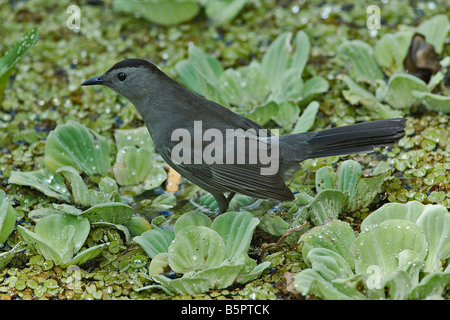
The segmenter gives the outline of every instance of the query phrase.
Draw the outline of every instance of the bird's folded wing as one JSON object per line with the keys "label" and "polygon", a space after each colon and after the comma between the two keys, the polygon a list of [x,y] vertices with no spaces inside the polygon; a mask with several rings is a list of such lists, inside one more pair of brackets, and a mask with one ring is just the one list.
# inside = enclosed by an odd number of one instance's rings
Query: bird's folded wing
{"label": "bird's folded wing", "polygon": [[292,193],[285,183],[283,179],[279,174],[271,175],[265,175],[261,174],[261,166],[249,164],[219,164],[203,165],[189,165],[189,171],[195,178],[200,180],[204,183],[214,188],[242,194],[257,198],[269,198],[281,200],[291,200],[294,198]]}

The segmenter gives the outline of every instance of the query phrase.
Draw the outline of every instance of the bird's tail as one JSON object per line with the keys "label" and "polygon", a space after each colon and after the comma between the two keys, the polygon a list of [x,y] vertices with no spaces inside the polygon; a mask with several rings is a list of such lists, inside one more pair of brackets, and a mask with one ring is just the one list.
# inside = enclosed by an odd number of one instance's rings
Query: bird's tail
{"label": "bird's tail", "polygon": [[382,147],[391,145],[400,139],[404,134],[406,119],[400,118],[394,118],[361,123],[345,126],[327,129],[321,131],[298,134],[285,135],[282,141],[291,147],[289,151],[293,152],[289,158],[293,160],[300,161],[310,158],[314,158],[339,155],[366,153],[372,152],[377,147]]}

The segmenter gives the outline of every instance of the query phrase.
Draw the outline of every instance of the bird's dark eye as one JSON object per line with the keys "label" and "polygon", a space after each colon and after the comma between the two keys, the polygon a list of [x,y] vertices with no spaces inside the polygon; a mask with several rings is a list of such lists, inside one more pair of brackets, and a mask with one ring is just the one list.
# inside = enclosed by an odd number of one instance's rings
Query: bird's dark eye
{"label": "bird's dark eye", "polygon": [[117,76],[120,81],[124,81],[125,80],[127,76],[124,72],[119,72]]}

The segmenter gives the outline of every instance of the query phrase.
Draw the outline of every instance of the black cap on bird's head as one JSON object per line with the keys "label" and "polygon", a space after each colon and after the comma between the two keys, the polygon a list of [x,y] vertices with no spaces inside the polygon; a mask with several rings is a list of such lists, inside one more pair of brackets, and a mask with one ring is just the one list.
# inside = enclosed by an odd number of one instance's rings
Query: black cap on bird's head
{"label": "black cap on bird's head", "polygon": [[148,100],[159,94],[164,87],[164,79],[168,77],[154,65],[148,61],[143,59],[127,59],[117,63],[109,69],[102,75],[90,79],[83,82],[81,86],[96,85],[103,85],[109,87],[129,100],[137,107],[140,112],[143,111],[143,104],[148,103]]}
{"label": "black cap on bird's head", "polygon": [[[145,68],[153,73],[154,73],[160,70],[157,67],[148,61],[143,59],[131,58],[133,59],[126,59],[121,61],[117,63],[108,70],[101,76],[94,77],[83,82],[80,86],[95,85],[108,85],[106,81],[108,77],[107,76],[119,70],[125,70],[129,68]],[[117,75],[118,80],[123,81],[127,78],[127,72],[118,72]]]}

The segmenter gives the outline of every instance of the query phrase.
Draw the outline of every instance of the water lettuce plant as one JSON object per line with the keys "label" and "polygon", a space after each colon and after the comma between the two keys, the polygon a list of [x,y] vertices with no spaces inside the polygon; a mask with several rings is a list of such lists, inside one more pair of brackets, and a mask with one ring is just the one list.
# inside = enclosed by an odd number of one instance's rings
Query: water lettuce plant
{"label": "water lettuce plant", "polygon": [[[190,46],[188,59],[178,62],[175,67],[179,75],[179,80],[191,90],[225,106],[233,107],[235,111],[242,114],[265,126],[271,119],[281,127],[291,130],[296,123],[300,113],[299,102],[308,103],[315,95],[328,91],[328,82],[320,76],[314,76],[306,80],[302,79],[302,75],[309,57],[311,46],[307,34],[303,31],[299,31],[292,40],[293,34],[288,32],[280,34],[270,45],[262,58],[261,62],[254,60],[248,65],[236,68],[223,69],[218,60],[206,54],[199,48],[195,46]],[[313,119],[317,111],[318,105],[314,104],[309,109]],[[298,130],[306,131],[310,128],[303,128]]]}
{"label": "water lettuce plant", "polygon": [[53,214],[40,219],[34,227],[34,232],[29,230],[22,226],[18,226],[19,233],[25,242],[35,251],[47,259],[52,260],[57,265],[65,266],[81,264],[99,255],[107,244],[103,244],[80,251],[89,234],[90,228],[90,224],[87,218],[64,213],[59,214]]}
{"label": "water lettuce plant", "polygon": [[[138,236],[133,238],[145,251],[152,259],[149,268],[150,276],[149,280],[159,283],[146,286],[139,290],[145,290],[157,288],[164,290],[167,294],[197,294],[206,292],[212,289],[225,288],[235,283],[245,283],[258,277],[270,266],[270,262],[264,262],[258,265],[256,261],[250,258],[247,254],[254,230],[259,223],[258,219],[248,212],[228,212],[216,217],[213,221],[206,215],[198,211],[191,211],[182,215],[175,223],[174,232],[162,229],[153,229],[145,232]],[[163,274],[167,269],[183,276],[171,280]]]}
{"label": "water lettuce plant", "polygon": [[309,221],[314,225],[322,225],[326,220],[336,218],[343,212],[353,212],[365,208],[372,203],[382,187],[385,180],[390,176],[392,169],[381,162],[369,176],[363,176],[361,166],[359,163],[353,160],[345,160],[340,165],[336,174],[329,165],[322,167],[317,171],[315,180],[317,196],[305,202],[303,196],[302,201],[304,205],[296,218],[295,225]]}
{"label": "water lettuce plant", "polygon": [[[440,58],[438,54],[444,54],[443,47],[447,35],[450,30],[450,22],[447,16],[440,14],[424,22],[414,29],[413,28],[383,35],[374,48],[360,40],[352,40],[346,41],[338,48],[337,56],[347,68],[348,74],[338,76],[347,85],[348,89],[342,92],[346,100],[353,104],[360,104],[378,113],[383,118],[399,116],[403,111],[419,104],[425,105],[428,109],[445,113],[450,113],[450,100],[449,95],[445,93],[445,86],[438,86],[443,80],[450,64],[449,57]],[[414,71],[412,67],[405,68],[406,62],[413,65],[415,70],[428,66],[433,69],[431,79],[422,79]],[[415,34],[427,40],[419,43]],[[389,77],[388,82],[384,80],[385,74]],[[441,87],[444,92],[440,93]]]}
{"label": "water lettuce plant", "polygon": [[294,288],[304,295],[311,294],[324,299],[432,299],[441,298],[445,289],[450,283],[450,269],[448,265],[450,256],[450,215],[447,209],[440,205],[423,205],[415,200],[406,204],[388,203],[368,216],[361,225],[361,232],[357,237],[348,223],[337,220],[329,220],[324,224],[312,229],[300,237],[302,255],[309,268],[298,273],[293,279]]}
{"label": "water lettuce plant", "polygon": [[114,10],[128,13],[140,16],[153,23],[167,26],[182,23],[190,20],[199,14],[201,7],[204,7],[206,16],[215,23],[220,24],[232,20],[240,11],[248,0],[114,0],[113,5]]}
{"label": "water lettuce plant", "polygon": [[73,166],[77,171],[82,172],[89,176],[96,175],[105,175],[110,167],[109,155],[110,151],[106,139],[92,130],[88,129],[83,125],[74,121],[68,121],[67,123],[59,125],[49,133],[45,146],[44,155],[44,161],[47,168],[54,172],[59,168],[65,166]]}
{"label": "water lettuce plant", "polygon": [[25,55],[28,50],[34,46],[37,41],[38,35],[38,28],[32,28],[26,32],[20,40],[2,57],[0,57],[0,105],[2,100],[5,88],[8,80],[12,73],[17,62]]}
{"label": "water lettuce plant", "polygon": [[[110,159],[110,149],[106,138],[87,128],[83,125],[73,121],[58,126],[49,133],[44,150],[44,162],[47,167],[37,170],[28,172],[12,171],[8,183],[32,187],[42,192],[47,196],[86,207],[109,201],[121,201],[117,184],[124,187],[119,191],[131,193],[135,195],[158,187],[166,180],[167,176],[162,162],[155,153],[149,133],[144,127],[130,130],[116,130],[116,139],[118,149],[116,161],[112,168],[115,180],[107,175],[108,171],[111,167]],[[97,174],[101,176],[98,185],[98,190],[89,188],[83,179],[82,174],[94,179]],[[70,193],[64,182],[67,181],[70,188]]]}
{"label": "water lettuce plant", "polygon": [[[42,255],[45,259],[53,260],[56,265],[61,265],[65,267],[72,265],[81,264],[98,256],[110,243],[105,243],[90,247],[84,250],[79,251],[84,245],[92,226],[101,226],[120,230],[124,235],[126,242],[130,241],[130,231],[124,226],[132,220],[133,210],[130,206],[119,202],[108,202],[95,205],[85,210],[78,209],[77,207],[65,204],[53,204],[53,207],[46,207],[33,210],[28,215],[31,220],[38,220],[32,231],[22,226],[18,226],[18,230],[25,243],[34,251]],[[142,224],[134,222],[135,227]]]}
{"label": "water lettuce plant", "polygon": [[124,129],[115,131],[115,135],[117,151],[116,161],[112,167],[114,177],[118,184],[122,186],[121,192],[137,195],[145,191],[158,188],[167,178],[167,174],[164,168],[165,163],[155,151],[154,145],[146,126],[133,129]]}
{"label": "water lettuce plant", "polygon": [[13,208],[6,194],[3,190],[0,190],[0,246],[2,246],[7,240],[9,236],[15,228],[16,216],[15,210]]}

